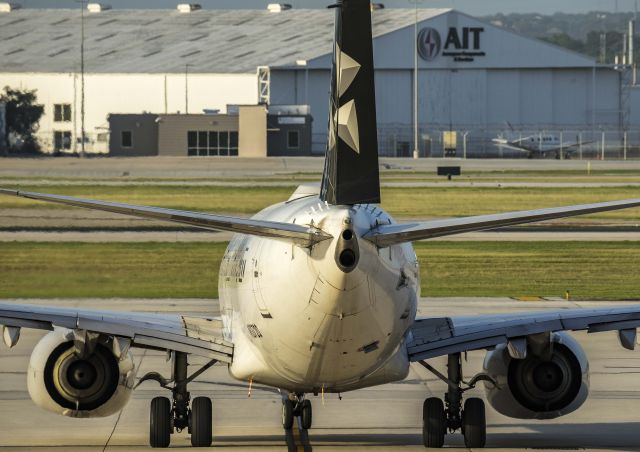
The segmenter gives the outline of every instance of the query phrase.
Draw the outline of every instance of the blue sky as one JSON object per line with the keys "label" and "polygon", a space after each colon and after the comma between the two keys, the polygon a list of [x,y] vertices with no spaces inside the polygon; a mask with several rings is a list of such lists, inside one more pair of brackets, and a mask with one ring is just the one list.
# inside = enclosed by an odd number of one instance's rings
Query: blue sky
{"label": "blue sky", "polygon": [[[555,12],[579,13],[596,10],[613,12],[618,11],[633,11],[637,0],[493,0],[422,0],[419,5],[426,7],[452,7],[474,15],[520,12],[535,12],[543,14],[551,14]],[[124,0],[101,0],[101,2],[110,4],[115,8],[174,8],[177,3],[185,2],[200,3],[206,9],[225,8],[265,8],[269,0]],[[78,3],[74,0],[20,0],[24,7],[64,7],[68,8],[77,7]],[[297,8],[321,8],[333,2],[331,0],[278,0],[283,3],[290,3]],[[389,7],[414,7],[410,0],[375,0],[384,3]]]}

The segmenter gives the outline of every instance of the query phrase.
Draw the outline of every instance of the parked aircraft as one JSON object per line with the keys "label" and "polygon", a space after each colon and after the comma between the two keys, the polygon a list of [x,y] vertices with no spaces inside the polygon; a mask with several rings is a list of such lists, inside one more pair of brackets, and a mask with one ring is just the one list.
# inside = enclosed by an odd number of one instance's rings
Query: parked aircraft
{"label": "parked aircraft", "polygon": [[553,155],[557,159],[570,159],[573,153],[580,147],[592,143],[590,142],[582,142],[578,139],[575,141],[566,141],[558,134],[552,134],[545,132],[523,136],[515,131],[511,124],[507,122],[510,131],[507,133],[503,133],[492,139],[492,142],[497,146],[499,150],[511,150],[526,153],[528,158],[535,158],[533,157],[545,158],[549,155]]}
{"label": "parked aircraft", "polygon": [[[225,364],[234,378],[281,389],[283,428],[290,429],[296,417],[305,430],[312,427],[312,407],[308,394],[340,393],[405,379],[411,363],[419,363],[449,385],[444,398],[430,397],[424,401],[423,436],[425,447],[443,447],[446,433],[462,432],[467,447],[484,447],[486,439],[485,404],[481,398],[464,397],[467,390],[481,383],[485,386],[488,403],[505,416],[523,419],[553,419],[574,411],[585,402],[588,392],[588,362],[584,350],[566,331],[618,331],[621,345],[633,350],[640,321],[640,306],[566,310],[467,317],[415,317],[420,290],[418,262],[411,241],[551,219],[640,206],[639,199],[449,219],[398,223],[376,204],[380,202],[370,9],[370,0],[341,0],[336,6],[335,47],[330,99],[329,138],[321,189],[301,185],[289,199],[266,209],[249,219],[5,189],[4,194],[185,224],[201,228],[236,232],[221,261],[219,284],[222,318],[179,315],[154,315],[10,304],[0,304],[4,341],[10,348],[19,340],[21,328],[49,330],[31,354],[27,380],[30,396],[39,407],[69,417],[97,417],[113,415],[124,407],[133,392],[137,371],[130,351],[135,347],[170,352],[173,370],[171,378],[152,372],[141,377],[139,381],[157,381],[171,397],[155,397],[150,405],[150,446],[169,447],[171,434],[188,429],[193,447],[212,444],[212,404],[209,397],[190,398],[188,385],[216,362]],[[463,376],[461,353],[472,350],[487,350],[483,373]],[[186,367],[191,354],[211,360],[189,376]],[[447,355],[447,371],[438,371],[427,360]]]}

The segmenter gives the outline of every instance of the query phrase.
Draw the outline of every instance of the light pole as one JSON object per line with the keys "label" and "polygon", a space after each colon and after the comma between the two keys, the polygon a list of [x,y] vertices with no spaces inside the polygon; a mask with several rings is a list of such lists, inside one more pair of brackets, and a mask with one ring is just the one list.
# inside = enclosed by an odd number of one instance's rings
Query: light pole
{"label": "light pole", "polygon": [[82,158],[86,157],[85,148],[85,89],[84,66],[84,47],[85,35],[84,26],[85,6],[88,0],[74,0],[80,4],[81,14],[81,25],[80,48],[80,65],[81,87],[81,138],[80,136],[81,146],[80,157]]}
{"label": "light pole", "polygon": [[185,65],[185,114],[189,113],[188,103],[189,99],[188,94],[188,75],[189,67],[194,65],[189,63],[188,63],[186,64]]}
{"label": "light pole", "polygon": [[414,95],[413,104],[413,158],[415,159],[419,158],[418,129],[418,4],[425,0],[409,0],[409,2],[414,4],[414,70],[413,91]]}

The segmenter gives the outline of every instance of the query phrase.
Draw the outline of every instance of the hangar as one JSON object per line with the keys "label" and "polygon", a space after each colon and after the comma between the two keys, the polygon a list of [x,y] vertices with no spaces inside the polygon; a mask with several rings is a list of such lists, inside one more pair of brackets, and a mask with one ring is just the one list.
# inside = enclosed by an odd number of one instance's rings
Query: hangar
{"label": "hangar", "polygon": [[[0,39],[3,54],[0,60],[0,86],[36,89],[45,109],[38,134],[45,150],[77,151],[81,140],[81,97],[84,78],[86,148],[92,152],[108,152],[109,143],[109,114],[197,114],[214,111],[226,113],[229,105],[307,105],[312,117],[311,152],[322,155],[326,145],[327,96],[332,58],[333,14],[331,10],[208,10],[184,8],[173,10],[106,10],[99,8],[85,14],[85,77],[80,74],[80,37],[81,16],[78,10],[19,9],[0,14]],[[413,9],[381,9],[373,11],[374,49],[380,152],[385,155],[407,155],[411,145],[414,97],[416,97],[421,151],[427,154],[434,138],[445,129],[468,133],[486,140],[509,123],[520,130],[626,130],[640,122],[628,69],[597,65],[593,59],[537,40],[525,38],[452,9],[418,9],[417,28]],[[417,93],[413,90],[417,49]]]}

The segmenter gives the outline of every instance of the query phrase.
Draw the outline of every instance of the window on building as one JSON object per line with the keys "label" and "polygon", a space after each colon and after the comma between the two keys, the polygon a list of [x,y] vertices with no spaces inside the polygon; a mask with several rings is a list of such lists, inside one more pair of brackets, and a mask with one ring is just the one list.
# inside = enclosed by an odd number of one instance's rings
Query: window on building
{"label": "window on building", "polygon": [[295,130],[290,130],[287,134],[287,148],[290,149],[299,149],[300,145],[299,135],[299,131]]}
{"label": "window on building", "polygon": [[71,122],[71,104],[54,104],[54,122]]}
{"label": "window on building", "polygon": [[56,151],[71,150],[71,131],[54,131],[54,150]]}
{"label": "window on building", "polygon": [[187,155],[190,156],[238,156],[238,131],[187,131]]}
{"label": "window on building", "polygon": [[197,143],[197,132],[195,131],[189,131],[188,134],[188,156],[197,156],[198,154]]}
{"label": "window on building", "polygon": [[238,154],[238,132],[230,132],[229,135],[229,155],[233,156],[237,156]]}
{"label": "window on building", "polygon": [[131,148],[132,146],[132,132],[130,131],[122,131],[121,134],[121,147],[124,148]]}
{"label": "window on building", "polygon": [[198,134],[198,155],[201,156],[208,156],[209,154],[208,133],[205,131],[199,131]]}
{"label": "window on building", "polygon": [[213,131],[209,131],[209,155],[211,156],[215,156],[219,155],[219,147],[218,132]]}
{"label": "window on building", "polygon": [[229,132],[223,131],[224,132],[219,132],[219,155],[224,156],[230,155],[229,154],[229,149],[228,151],[229,141]]}

